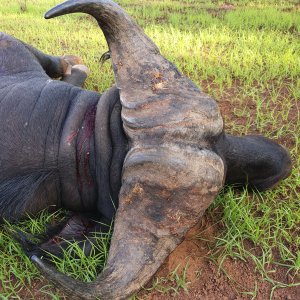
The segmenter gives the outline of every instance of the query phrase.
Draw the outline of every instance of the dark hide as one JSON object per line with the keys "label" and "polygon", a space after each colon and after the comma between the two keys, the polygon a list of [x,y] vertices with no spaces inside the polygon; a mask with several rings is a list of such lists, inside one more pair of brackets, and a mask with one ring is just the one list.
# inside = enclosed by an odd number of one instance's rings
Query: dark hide
{"label": "dark hide", "polygon": [[261,191],[268,189],[277,184],[280,180],[285,178],[290,174],[291,168],[291,160],[285,148],[281,146],[273,141],[262,136],[250,136],[238,137],[223,134],[225,135],[221,136],[216,144],[216,150],[226,163],[226,177],[225,184],[234,184],[235,186],[246,187]]}
{"label": "dark hide", "polygon": [[[183,239],[187,231],[197,223],[224,184],[243,184],[261,190],[271,187],[289,174],[291,167],[290,156],[284,148],[266,138],[257,136],[235,137],[224,134],[223,123],[217,103],[211,98],[203,93],[171,63],[160,54],[156,46],[121,8],[110,0],[70,0],[52,9],[46,14],[47,18],[75,12],[85,12],[95,17],[107,40],[117,85],[101,95],[75,86],[83,83],[87,75],[79,59],[71,56],[59,57],[49,56],[7,35],[0,34],[0,216],[17,219],[28,213],[33,214],[49,206],[62,207],[81,214],[72,217],[54,233],[52,238],[36,246],[23,234],[19,234],[19,239],[34,262],[47,277],[61,287],[75,299],[124,299],[146,284],[168,256]],[[107,265],[93,283],[81,283],[60,273],[40,258],[44,249],[59,255],[59,246],[65,246],[63,239],[86,239],[93,230],[102,231],[90,218],[81,217],[83,212],[96,212],[97,217],[110,221],[115,216],[114,230]],[[53,81],[49,77],[60,77],[63,81]]]}
{"label": "dark hide", "polygon": [[[99,206],[102,215],[109,220],[114,216],[120,182],[122,164],[127,148],[120,120],[120,110],[119,95],[116,89],[112,89],[102,96],[103,101],[99,101],[101,95],[64,82],[50,79],[47,73],[54,77],[63,77],[67,62],[58,57],[51,57],[5,34],[0,34],[0,114],[1,125],[0,146],[0,216],[10,219],[17,219],[27,214],[34,214],[47,207],[64,208],[82,212],[94,210]],[[95,122],[101,125],[101,130],[95,133]]]}

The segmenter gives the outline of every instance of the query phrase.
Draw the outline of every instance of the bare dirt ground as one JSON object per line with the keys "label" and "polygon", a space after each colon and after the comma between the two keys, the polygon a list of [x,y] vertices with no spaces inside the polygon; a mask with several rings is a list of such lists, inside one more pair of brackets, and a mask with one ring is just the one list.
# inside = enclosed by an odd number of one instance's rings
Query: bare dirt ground
{"label": "bare dirt ground", "polygon": [[[272,291],[272,285],[262,279],[261,274],[257,271],[253,262],[249,261],[234,260],[230,258],[225,259],[221,271],[213,261],[207,257],[211,254],[211,247],[215,237],[221,229],[219,225],[214,222],[211,217],[205,216],[200,223],[190,230],[185,239],[171,255],[157,273],[155,277],[165,277],[169,274],[179,265],[181,271],[187,264],[186,279],[188,283],[188,293],[181,289],[177,294],[171,291],[164,294],[155,290],[148,292],[143,291],[139,295],[142,299],[149,300],[154,300],[159,299],[163,300],[172,299],[180,299],[184,300],[197,299],[207,300],[216,299],[232,300],[245,299],[253,299],[262,300],[269,299]],[[276,289],[273,294],[272,300],[280,299],[291,300],[300,299],[300,286],[281,289]],[[293,283],[296,278],[286,274],[287,269],[282,267],[270,266],[272,273],[271,278],[280,282],[288,284]],[[201,241],[197,236],[201,231]]]}

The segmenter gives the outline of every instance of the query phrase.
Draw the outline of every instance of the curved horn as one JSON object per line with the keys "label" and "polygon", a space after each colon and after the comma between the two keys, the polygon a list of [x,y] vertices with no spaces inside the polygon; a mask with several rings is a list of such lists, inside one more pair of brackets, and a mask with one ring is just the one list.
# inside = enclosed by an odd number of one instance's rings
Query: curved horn
{"label": "curved horn", "polygon": [[130,149],[124,162],[121,188],[113,235],[107,265],[104,270],[92,284],[80,283],[57,272],[34,256],[33,260],[50,279],[63,287],[74,296],[89,299],[97,297],[105,299],[124,299],[147,283],[170,253],[182,241],[187,230],[196,224],[223,184],[224,168],[221,158],[212,151],[213,144],[222,131],[223,123],[216,102],[199,91],[197,87],[188,79],[182,76],[175,66],[163,57],[153,43],[136,24],[118,5],[108,0],[75,0],[66,2],[52,9],[46,14],[47,18],[75,12],[83,12],[93,15],[97,20],[107,40],[112,58],[114,71],[121,98],[123,126],[130,142]]}

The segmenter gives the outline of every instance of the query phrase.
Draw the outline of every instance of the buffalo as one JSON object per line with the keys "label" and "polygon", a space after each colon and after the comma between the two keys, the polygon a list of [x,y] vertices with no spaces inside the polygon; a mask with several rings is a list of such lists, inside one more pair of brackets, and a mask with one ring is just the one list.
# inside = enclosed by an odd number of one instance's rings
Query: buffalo
{"label": "buffalo", "polygon": [[261,136],[246,136],[238,137],[226,134],[223,129],[223,122],[217,103],[178,71],[176,67],[160,54],[159,50],[125,11],[111,0],[69,0],[55,7],[46,13],[45,17],[50,18],[76,12],[86,13],[95,17],[108,43],[116,84],[103,94],[83,89],[82,85],[88,75],[88,70],[79,57],[69,55],[60,57],[48,55],[4,33],[0,33],[0,120],[1,124],[0,141],[0,215],[2,219],[18,220],[28,214],[33,215],[48,207],[64,208],[74,213],[55,235],[72,239],[81,237],[93,230],[105,230],[91,220],[115,221],[107,265],[94,282],[90,283],[79,282],[59,272],[42,257],[42,250],[58,253],[61,242],[53,243],[53,236],[39,245],[32,245],[25,237],[20,238],[25,250],[43,274],[75,299],[125,299],[146,284],[168,256],[183,239],[187,231],[197,222],[214,199],[224,184],[234,184],[262,190],[272,187],[290,174],[291,160],[287,150],[271,140]]}

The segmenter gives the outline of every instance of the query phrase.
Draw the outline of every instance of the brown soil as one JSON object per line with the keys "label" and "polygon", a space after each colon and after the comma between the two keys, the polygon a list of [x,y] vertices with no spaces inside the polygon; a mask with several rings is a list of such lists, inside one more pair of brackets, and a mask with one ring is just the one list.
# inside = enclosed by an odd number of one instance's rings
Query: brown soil
{"label": "brown soil", "polygon": [[[183,269],[187,265],[186,278],[188,285],[188,293],[181,289],[176,293],[171,290],[164,294],[156,290],[150,292],[144,291],[140,292],[139,297],[144,300],[155,300],[180,299],[184,300],[197,299],[205,300],[220,299],[254,299],[262,300],[269,299],[272,292],[272,285],[263,280],[262,276],[256,269],[253,261],[245,261],[228,258],[223,262],[221,270],[218,268],[220,261],[214,263],[208,257],[211,253],[211,247],[214,242],[214,238],[220,230],[220,225],[214,223],[212,219],[205,216],[200,223],[193,228],[188,234],[183,242],[175,250],[156,274],[156,278],[166,277],[179,265],[179,275]],[[276,289],[273,293],[272,299],[296,300],[300,298],[300,286],[288,288]],[[300,279],[300,278],[294,278],[286,274],[288,270],[282,267],[270,266],[270,274],[272,279],[286,284],[290,284]],[[171,281],[164,284],[166,286],[177,286]]]}
{"label": "brown soil", "polygon": [[[264,128],[264,132],[260,132],[257,128],[255,119],[257,111],[256,102],[250,97],[245,97],[244,92],[239,81],[235,81],[230,88],[226,88],[221,95],[218,91],[218,85],[211,80],[201,81],[200,87],[201,85],[203,92],[209,94],[212,90],[216,93],[212,97],[217,100],[224,122],[224,131],[236,135],[245,134],[245,132],[239,132],[238,128],[245,128],[245,124],[250,124],[250,126],[246,133],[247,134],[262,134],[275,132],[279,127],[284,125],[288,122],[279,116],[277,118],[278,127],[275,128],[269,125]],[[274,110],[277,112],[289,110],[288,120],[290,132],[283,135],[276,141],[291,150],[295,145],[294,137],[292,133],[293,129],[296,130],[293,126],[298,124],[300,105],[300,101],[291,98],[289,88],[290,82],[287,81],[276,89],[278,96],[277,100],[274,104],[269,100],[271,97],[269,89],[262,89],[258,84],[254,84],[257,88],[261,89],[260,98],[265,100],[263,103],[261,110],[267,115]],[[292,104],[290,107],[286,107],[287,97]],[[243,111],[242,116],[238,113]]]}
{"label": "brown soil", "polygon": [[231,11],[235,9],[235,6],[231,4],[229,4],[225,2],[221,5],[215,8],[207,8],[206,11],[214,17],[223,17],[226,12]]}

